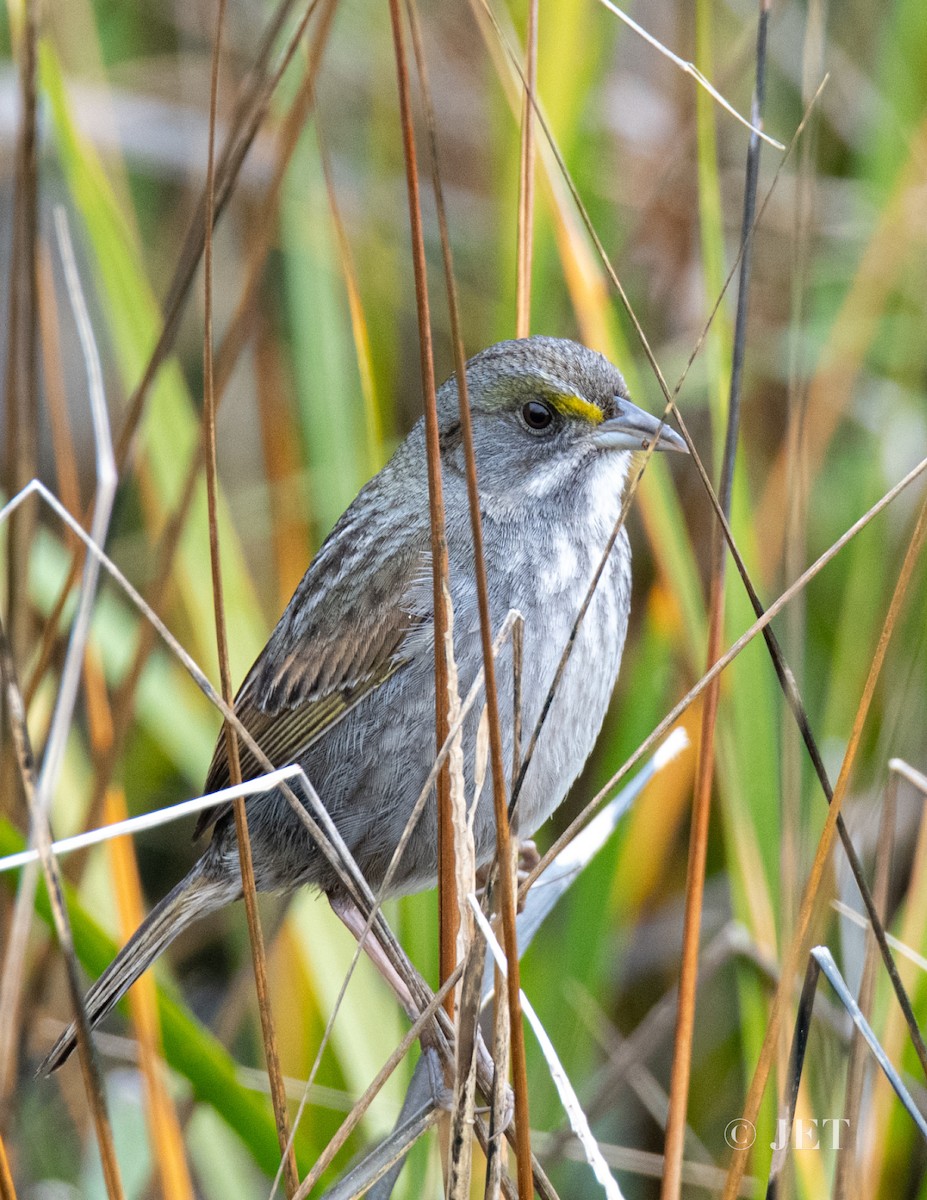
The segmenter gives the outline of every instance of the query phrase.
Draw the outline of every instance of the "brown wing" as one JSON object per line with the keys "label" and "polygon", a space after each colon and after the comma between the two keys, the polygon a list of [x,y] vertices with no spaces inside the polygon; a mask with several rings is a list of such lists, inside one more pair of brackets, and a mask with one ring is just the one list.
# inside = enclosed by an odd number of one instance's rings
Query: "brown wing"
{"label": "brown wing", "polygon": [[[370,534],[379,525],[375,494],[362,493],[331,533],[306,573],[267,644],[244,681],[235,702],[237,715],[275,767],[293,762],[361,700],[404,665],[403,646],[409,632],[432,618],[411,595],[416,583],[429,575],[427,532],[417,520],[389,531],[389,548]],[[205,785],[207,793],[229,785],[229,774],[224,730],[219,736]],[[201,813],[193,836],[197,837],[232,808],[229,803]],[[245,779],[261,774],[264,769],[245,746],[240,746],[242,774]]]}

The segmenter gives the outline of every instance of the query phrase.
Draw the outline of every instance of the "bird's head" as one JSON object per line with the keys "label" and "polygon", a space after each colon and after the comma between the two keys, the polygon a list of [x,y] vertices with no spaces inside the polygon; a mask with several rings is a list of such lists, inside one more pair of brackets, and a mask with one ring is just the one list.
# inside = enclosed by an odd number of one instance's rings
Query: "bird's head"
{"label": "bird's head", "polygon": [[[656,438],[656,450],[687,451],[680,436],[631,402],[620,372],[600,354],[569,340],[537,336],[495,344],[467,362],[467,381],[481,494],[488,507],[511,513],[530,502],[541,503],[576,494],[588,479],[605,475],[621,490],[633,452],[644,450]],[[438,392],[443,462],[451,470],[464,471],[456,379],[452,376]]]}

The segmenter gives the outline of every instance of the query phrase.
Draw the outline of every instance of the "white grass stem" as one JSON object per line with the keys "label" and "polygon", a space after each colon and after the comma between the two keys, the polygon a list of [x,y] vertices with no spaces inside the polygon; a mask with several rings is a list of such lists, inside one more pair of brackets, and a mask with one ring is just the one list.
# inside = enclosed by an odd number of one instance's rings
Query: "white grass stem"
{"label": "white grass stem", "polygon": [[694,64],[677,56],[645,29],[609,0],[599,0],[603,7],[616,16],[650,45],[682,71],[691,77],[726,111],[751,132],[771,146],[781,152],[785,151],[785,145],[770,136],[735,109],[715,88]]}
{"label": "white grass stem", "polygon": [[927,775],[922,773],[900,758],[891,758],[888,764],[889,770],[899,775],[924,795],[927,796]]}
{"label": "white grass stem", "polygon": [[[55,224],[67,287],[86,365],[89,400],[93,426],[96,461],[96,491],[90,538],[100,547],[105,543],[117,484],[117,475],[99,357],[82,290],[64,210],[59,205],[55,210]],[[48,813],[61,765],[74,711],[99,575],[99,561],[90,554],[85,561],[77,606],[36,791],[37,807],[42,814]]]}
{"label": "white grass stem", "polygon": [[[92,551],[85,560],[75,613],[41,767],[30,807],[30,843],[34,846],[51,839],[50,830],[39,827],[46,825],[72,722],[99,577],[99,557]],[[55,208],[55,221],[65,278],[85,362],[96,457],[96,492],[89,544],[96,549],[105,543],[118,481],[99,356],[80,281],[64,210]],[[12,1039],[17,1028],[18,995],[40,871],[38,854],[21,875],[10,926],[0,985],[0,1087],[5,1086],[13,1051]],[[12,506],[12,500],[0,514],[0,524]],[[27,494],[29,484],[19,496]]]}
{"label": "white grass stem", "polygon": [[[895,936],[886,931],[886,939],[889,945],[921,970],[927,973],[927,958]],[[866,916],[842,901],[835,900],[831,902],[834,911],[861,928],[871,930],[871,923]]]}
{"label": "white grass stem", "polygon": [[[52,843],[50,849],[56,855],[62,855],[103,843],[119,836],[133,835],[174,822],[207,809],[225,804],[238,798],[262,794],[273,790],[279,783],[299,776],[303,770],[297,765],[291,765],[237,785],[91,830]],[[33,848],[0,858],[0,873],[18,868],[39,859],[39,852]]]}
{"label": "white grass stem", "polygon": [[[572,1129],[583,1149],[586,1159],[608,1200],[623,1200],[622,1193],[607,1164],[593,1135],[579,1100],[543,1025],[522,989],[520,993],[522,1009],[534,1032],[546,1061]],[[476,896],[471,892],[468,899],[478,925],[485,938],[491,953],[503,977],[507,976],[507,962],[506,957],[481,909]]]}

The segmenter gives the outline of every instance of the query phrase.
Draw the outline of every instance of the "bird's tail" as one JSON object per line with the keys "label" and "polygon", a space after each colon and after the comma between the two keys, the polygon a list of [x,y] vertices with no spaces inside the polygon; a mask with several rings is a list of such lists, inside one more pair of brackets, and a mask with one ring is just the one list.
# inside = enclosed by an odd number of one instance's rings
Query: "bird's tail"
{"label": "bird's tail", "polygon": [[[147,968],[186,927],[201,917],[235,899],[240,893],[240,884],[235,878],[225,879],[210,876],[201,859],[184,878],[155,906],[130,939],[86,994],[85,1005],[90,1027],[95,1028]],[[39,1074],[50,1074],[64,1063],[76,1046],[76,1022],[71,1022],[39,1067]]]}

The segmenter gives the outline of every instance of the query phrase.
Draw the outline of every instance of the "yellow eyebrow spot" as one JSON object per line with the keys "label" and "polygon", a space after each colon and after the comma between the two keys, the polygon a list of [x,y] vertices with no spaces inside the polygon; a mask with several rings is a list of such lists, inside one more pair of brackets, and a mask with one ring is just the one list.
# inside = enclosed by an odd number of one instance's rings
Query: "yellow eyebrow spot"
{"label": "yellow eyebrow spot", "polygon": [[565,417],[584,420],[593,425],[599,425],[604,419],[604,414],[599,406],[574,394],[553,394],[549,398],[558,411]]}

